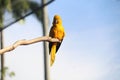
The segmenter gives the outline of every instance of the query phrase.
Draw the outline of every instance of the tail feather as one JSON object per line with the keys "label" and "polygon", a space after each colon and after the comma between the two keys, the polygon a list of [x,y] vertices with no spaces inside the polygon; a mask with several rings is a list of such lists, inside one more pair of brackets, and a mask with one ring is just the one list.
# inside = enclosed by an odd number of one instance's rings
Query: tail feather
{"label": "tail feather", "polygon": [[50,54],[51,55],[50,58],[51,56],[50,61],[50,65],[52,66],[55,60],[56,49],[56,45],[52,45],[51,51]]}

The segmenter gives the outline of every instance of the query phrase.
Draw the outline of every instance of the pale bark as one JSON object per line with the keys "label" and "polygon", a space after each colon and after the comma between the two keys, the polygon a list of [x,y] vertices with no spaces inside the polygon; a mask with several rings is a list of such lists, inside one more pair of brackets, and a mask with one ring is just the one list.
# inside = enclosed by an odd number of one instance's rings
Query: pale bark
{"label": "pale bark", "polygon": [[43,41],[52,42],[60,42],[58,39],[52,38],[48,36],[42,36],[44,37],[33,38],[35,39],[25,40],[26,39],[16,41],[15,43],[11,45],[0,50],[0,55],[5,53],[6,52],[12,51],[13,50],[17,47],[21,45],[28,45],[39,42]]}

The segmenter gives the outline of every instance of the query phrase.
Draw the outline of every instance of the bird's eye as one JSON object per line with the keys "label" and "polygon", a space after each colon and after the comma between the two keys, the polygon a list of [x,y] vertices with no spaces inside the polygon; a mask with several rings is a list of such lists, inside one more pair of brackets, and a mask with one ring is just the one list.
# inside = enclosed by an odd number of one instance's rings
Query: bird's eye
{"label": "bird's eye", "polygon": [[54,19],[53,24],[58,24],[58,20]]}
{"label": "bird's eye", "polygon": [[58,22],[58,20],[55,20],[56,25]]}

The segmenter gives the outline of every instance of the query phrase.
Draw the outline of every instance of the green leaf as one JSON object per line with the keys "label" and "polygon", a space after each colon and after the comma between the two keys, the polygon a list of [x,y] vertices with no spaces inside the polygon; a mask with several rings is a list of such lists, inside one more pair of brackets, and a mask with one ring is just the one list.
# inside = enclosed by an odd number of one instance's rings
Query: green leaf
{"label": "green leaf", "polygon": [[24,21],[26,20],[23,19],[19,20],[20,25],[21,24],[24,24],[26,22]]}
{"label": "green leaf", "polygon": [[2,76],[6,76],[6,72],[7,72],[9,68],[7,67],[3,67],[5,68],[1,69],[1,72]]}
{"label": "green leaf", "polygon": [[9,12],[13,11],[12,10],[11,4],[11,0],[7,0],[7,4],[6,7]]}
{"label": "green leaf", "polygon": [[9,73],[9,77],[14,77],[15,75],[15,73],[13,71]]}
{"label": "green leaf", "polygon": [[9,68],[8,67],[4,67],[4,69],[6,72]]}

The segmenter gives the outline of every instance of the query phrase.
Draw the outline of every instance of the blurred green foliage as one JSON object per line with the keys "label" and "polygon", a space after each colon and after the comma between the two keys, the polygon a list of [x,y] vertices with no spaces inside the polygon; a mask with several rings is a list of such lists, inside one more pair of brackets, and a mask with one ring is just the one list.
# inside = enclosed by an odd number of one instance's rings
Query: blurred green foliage
{"label": "blurred green foliage", "polygon": [[9,68],[8,67],[4,67],[1,71],[1,74],[4,78],[5,76],[14,77],[15,76],[15,72],[13,71],[9,71]]}
{"label": "blurred green foliage", "polygon": [[[12,14],[13,18],[17,19],[23,16],[27,13],[41,6],[40,4],[33,0],[34,1],[28,0],[0,0],[0,27],[1,29],[4,25],[3,24],[4,20],[4,16],[5,12],[7,12],[11,14]],[[34,13],[37,19],[41,22],[42,20],[41,21],[42,17],[41,10],[39,10]]]}

